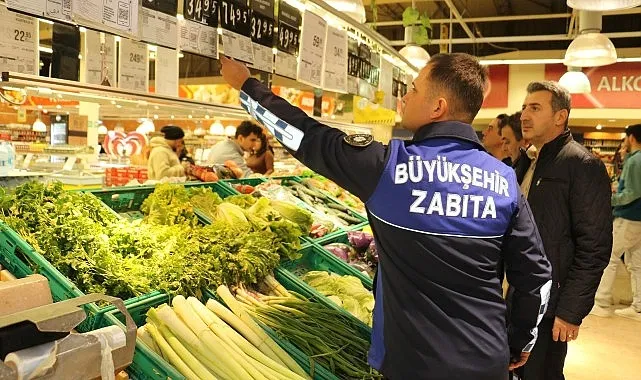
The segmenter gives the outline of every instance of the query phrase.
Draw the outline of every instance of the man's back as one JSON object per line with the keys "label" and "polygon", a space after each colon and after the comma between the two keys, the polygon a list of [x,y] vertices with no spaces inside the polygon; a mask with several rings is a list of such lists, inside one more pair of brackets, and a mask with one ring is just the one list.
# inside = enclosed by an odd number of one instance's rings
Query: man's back
{"label": "man's back", "polygon": [[215,144],[215,146],[211,148],[207,161],[208,165],[221,165],[230,160],[235,162],[237,167],[239,167],[243,172],[246,177],[252,173],[247,166],[243,155],[243,151],[237,143],[232,140],[228,139]]}
{"label": "man's back", "polygon": [[[377,245],[381,252],[377,288],[377,300],[370,361],[390,378],[468,379],[493,380],[506,378],[509,354],[504,302],[497,267],[503,255],[505,235],[510,229],[521,197],[513,170],[479,149],[473,143],[462,140],[436,137],[407,145],[397,140],[391,141],[388,161],[376,191],[367,203],[373,229],[377,232]],[[549,272],[534,268],[532,272],[532,288],[540,288]],[[534,318],[538,315],[536,308],[546,301],[543,295],[533,310],[526,308],[523,312]],[[546,263],[540,251],[519,253],[538,255],[543,269]]]}

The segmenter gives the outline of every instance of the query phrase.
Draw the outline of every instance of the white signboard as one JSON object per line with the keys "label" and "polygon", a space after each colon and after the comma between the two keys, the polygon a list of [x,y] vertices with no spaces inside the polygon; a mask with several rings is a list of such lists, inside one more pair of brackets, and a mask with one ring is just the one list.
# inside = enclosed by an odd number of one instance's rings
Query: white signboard
{"label": "white signboard", "polygon": [[315,87],[321,87],[326,40],[327,28],[327,23],[325,19],[309,11],[305,11],[303,21],[298,70],[297,80]]}
{"label": "white signboard", "polygon": [[222,44],[225,55],[244,62],[250,63],[254,61],[254,51],[250,37],[245,36],[228,30],[223,30],[222,39]]}
{"label": "white signboard", "polygon": [[396,98],[392,95],[393,85],[393,64],[385,59],[382,59],[381,64],[379,85],[378,89],[384,92],[384,100],[383,104],[385,108],[396,110]]}
{"label": "white signboard", "polygon": [[178,45],[178,21],[176,17],[154,10],[143,7],[141,9],[141,39],[149,43],[176,49]]}
{"label": "white signboard", "polygon": [[325,52],[325,62],[322,88],[329,90],[343,93],[347,92],[348,55],[347,44],[347,31],[333,28],[328,28],[327,36],[327,40]]}
{"label": "white signboard", "polygon": [[179,86],[178,80],[179,74],[179,67],[178,54],[176,50],[166,48],[158,46],[157,51],[155,69],[155,91],[157,94],[177,97]]}
{"label": "white signboard", "polygon": [[18,10],[25,13],[41,17],[69,22],[72,22],[72,0],[6,0],[7,6],[12,9]]}
{"label": "white signboard", "polygon": [[86,70],[84,78],[86,83],[101,85],[115,86],[116,82],[115,78],[116,70],[116,51],[115,38],[113,35],[87,30],[85,34],[85,48],[84,53]]}
{"label": "white signboard", "polygon": [[179,20],[179,44],[180,50],[205,56],[214,58],[218,58],[218,40],[217,29],[188,20]]}
{"label": "white signboard", "polygon": [[120,45],[119,76],[118,87],[124,89],[148,92],[148,52],[146,44],[122,38]]}
{"label": "white signboard", "polygon": [[297,68],[298,64],[297,57],[293,55],[279,51],[278,51],[276,55],[275,60],[274,72],[279,75],[292,79],[296,79],[297,73]]}
{"label": "white signboard", "polygon": [[38,61],[38,23],[36,19],[32,17],[19,14],[9,11],[4,5],[0,5],[0,32],[2,36],[0,39],[0,63],[1,71],[10,71],[28,74],[37,75],[39,72]]}
{"label": "white signboard", "polygon": [[272,73],[274,69],[274,59],[273,48],[253,43],[253,50],[254,58],[253,62],[248,66],[250,67],[265,72]]}
{"label": "white signboard", "polygon": [[122,32],[134,36],[138,36],[138,11],[140,7],[140,0],[73,0],[72,5],[74,19],[82,23],[100,30],[110,29],[116,31]]}

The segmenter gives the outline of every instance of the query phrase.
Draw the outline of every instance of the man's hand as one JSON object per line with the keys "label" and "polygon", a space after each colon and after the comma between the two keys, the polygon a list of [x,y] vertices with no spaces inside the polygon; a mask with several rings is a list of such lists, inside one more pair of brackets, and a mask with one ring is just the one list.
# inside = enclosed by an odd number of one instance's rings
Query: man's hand
{"label": "man's hand", "polygon": [[225,81],[229,84],[235,89],[240,90],[245,81],[250,78],[250,72],[248,68],[242,63],[229,58],[223,55],[220,55],[220,61],[222,65],[221,73]]}
{"label": "man's hand", "polygon": [[580,326],[574,325],[567,322],[555,316],[552,332],[552,339],[555,341],[567,342],[578,339],[579,330]]}
{"label": "man's hand", "polygon": [[522,352],[518,361],[509,363],[509,371],[513,371],[513,370],[522,366],[526,363],[531,353],[527,352]]}

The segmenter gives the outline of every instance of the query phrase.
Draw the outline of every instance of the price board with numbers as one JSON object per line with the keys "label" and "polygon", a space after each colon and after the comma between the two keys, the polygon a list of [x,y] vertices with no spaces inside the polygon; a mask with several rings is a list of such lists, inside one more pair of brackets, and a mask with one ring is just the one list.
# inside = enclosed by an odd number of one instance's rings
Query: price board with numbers
{"label": "price board with numbers", "polygon": [[1,71],[12,71],[27,74],[37,75],[39,71],[38,62],[38,24],[37,19],[9,11],[4,5],[0,4],[0,32],[3,36],[0,40],[0,65]]}
{"label": "price board with numbers", "polygon": [[178,9],[178,0],[143,0],[140,17],[141,39],[146,42],[175,49],[178,45],[178,21],[176,16]]}
{"label": "price board with numbers", "polygon": [[251,26],[250,35],[253,47],[254,58],[249,67],[269,73],[273,72],[274,66],[274,56],[273,52],[275,23],[274,14],[274,4],[273,0],[251,0]]}
{"label": "price board with numbers", "polygon": [[183,3],[183,17],[187,20],[199,23],[213,27],[218,27],[219,0],[181,0]]}
{"label": "price board with numbers", "polygon": [[380,76],[381,58],[380,54],[375,52],[371,52],[370,61],[370,71],[369,82],[373,87],[378,87],[379,83]]}
{"label": "price board with numbers", "polygon": [[68,22],[68,23],[72,22],[72,0],[5,0],[8,8],[31,15],[56,21]]}
{"label": "price board with numbers", "polygon": [[348,75],[354,77],[358,77],[359,73],[360,65],[361,65],[360,60],[358,53],[359,52],[358,47],[358,43],[355,39],[349,38],[348,41]]}
{"label": "price board with numbers", "polygon": [[148,91],[148,67],[149,69],[147,44],[138,42],[124,38],[122,38],[120,43],[118,87],[124,89],[146,92]]}
{"label": "price board with numbers", "polygon": [[207,25],[184,19],[179,21],[179,44],[180,50],[212,58],[218,58],[218,38],[217,29]]}
{"label": "price board with numbers", "polygon": [[279,5],[278,19],[278,34],[276,44],[277,50],[296,55],[300,45],[300,27],[302,23],[302,18],[300,12],[295,8],[281,1]]}
{"label": "price board with numbers", "polygon": [[347,32],[344,30],[333,28],[328,28],[327,35],[327,40],[325,52],[325,66],[323,76],[323,83],[322,87],[325,89],[343,93],[347,92],[348,51]]}
{"label": "price board with numbers", "polygon": [[368,80],[370,76],[371,68],[370,60],[371,58],[371,51],[369,47],[364,42],[359,45],[359,55],[360,61],[359,74],[359,78]]}
{"label": "price board with numbers", "polygon": [[83,54],[86,58],[85,65],[85,72],[84,79],[86,83],[101,85],[102,84],[112,86],[116,85],[115,76],[116,51],[115,36],[90,30],[87,30],[85,34],[85,48]]}
{"label": "price board with numbers", "polygon": [[223,29],[229,31],[239,34],[243,36],[250,37],[251,33],[251,9],[248,7],[246,2],[241,0],[220,0],[220,21]]}
{"label": "price board with numbers", "polygon": [[324,56],[326,43],[327,25],[327,21],[323,18],[310,11],[306,11],[304,15],[299,56],[298,74],[297,79],[302,82],[315,87],[321,87],[322,83],[322,76],[324,65]]}
{"label": "price board with numbers", "polygon": [[82,25],[104,31],[112,31],[116,33],[129,35],[135,38],[139,37],[138,23],[139,17],[139,6],[143,0],[74,0],[72,3],[72,16],[75,21]]}

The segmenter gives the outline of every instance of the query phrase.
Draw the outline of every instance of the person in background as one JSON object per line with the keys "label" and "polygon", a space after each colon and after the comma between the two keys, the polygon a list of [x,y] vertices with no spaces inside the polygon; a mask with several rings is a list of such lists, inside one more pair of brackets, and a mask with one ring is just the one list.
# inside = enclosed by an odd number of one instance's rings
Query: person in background
{"label": "person in background", "polygon": [[499,126],[499,132],[502,142],[502,147],[504,154],[506,157],[503,162],[513,167],[517,175],[517,178],[520,183],[530,164],[530,158],[528,157],[526,152],[529,144],[523,137],[520,118],[521,116],[521,112],[517,112],[516,114],[510,115],[502,126]]}
{"label": "person in background", "polygon": [[482,133],[482,143],[486,151],[498,160],[503,160],[505,156],[502,145],[501,137],[499,133],[500,129],[507,124],[509,117],[507,114],[500,114],[494,119],[493,119]]}
{"label": "person in background", "polygon": [[259,137],[258,148],[253,151],[246,159],[247,166],[255,173],[258,173],[267,176],[271,175],[274,171],[274,153],[273,149],[269,144],[265,133],[261,133]]}
{"label": "person in background", "polygon": [[[523,137],[533,145],[527,150],[533,159],[520,186],[526,195],[544,244],[546,256],[552,265],[553,283],[548,310],[539,326],[539,337],[528,361],[517,373],[525,380],[564,380],[563,369],[568,347],[566,343],[578,339],[580,325],[592,308],[595,294],[612,248],[612,217],[610,205],[610,182],[603,162],[591,155],[587,149],[573,139],[568,126],[568,120],[571,107],[570,94],[556,82],[543,81],[529,83],[520,119]],[[519,306],[512,303],[512,312]]]}
{"label": "person in background", "polygon": [[[536,326],[545,310],[551,284],[551,267],[545,257],[537,229],[526,201],[520,192],[513,170],[487,154],[470,124],[480,109],[487,84],[487,70],[468,54],[436,54],[420,72],[403,99],[402,126],[413,133],[412,141],[392,139],[387,146],[366,135],[349,135],[324,125],[278,96],[251,76],[246,66],[221,55],[222,76],[234,88],[239,89],[242,107],[264,125],[294,157],[316,172],[330,179],[365,202],[380,259],[375,284],[375,305],[369,363],[388,379],[475,380],[507,380],[509,369],[523,365],[536,338]],[[519,307],[506,329],[506,310],[497,268],[502,257],[506,263],[507,277],[516,289],[514,297]]]}
{"label": "person in background", "polygon": [[244,158],[244,152],[251,152],[259,141],[259,137],[263,132],[261,127],[249,121],[244,121],[237,127],[234,139],[229,139],[220,142],[213,147],[210,152],[207,161],[208,165],[224,164],[225,162],[230,160],[234,162],[239,169],[243,171],[243,176],[246,177],[252,174],[251,170],[247,165]]}
{"label": "person in background", "polygon": [[605,317],[611,316],[612,290],[615,280],[618,266],[621,262],[621,256],[625,251],[625,262],[631,274],[633,301],[630,307],[614,311],[617,315],[635,320],[641,321],[641,151],[641,124],[630,125],[626,130],[626,136],[630,151],[624,162],[616,193],[611,196],[611,203],[614,208],[613,245],[609,264],[605,270],[596,294],[595,305],[591,313],[598,316]]}
{"label": "person in background", "polygon": [[164,126],[161,130],[163,137],[158,136],[151,139],[150,144],[150,152],[148,162],[148,177],[152,180],[159,180],[166,177],[181,177],[185,176],[185,169],[183,165],[180,161],[177,152],[180,152],[183,148],[184,131],[179,127],[175,126]]}

